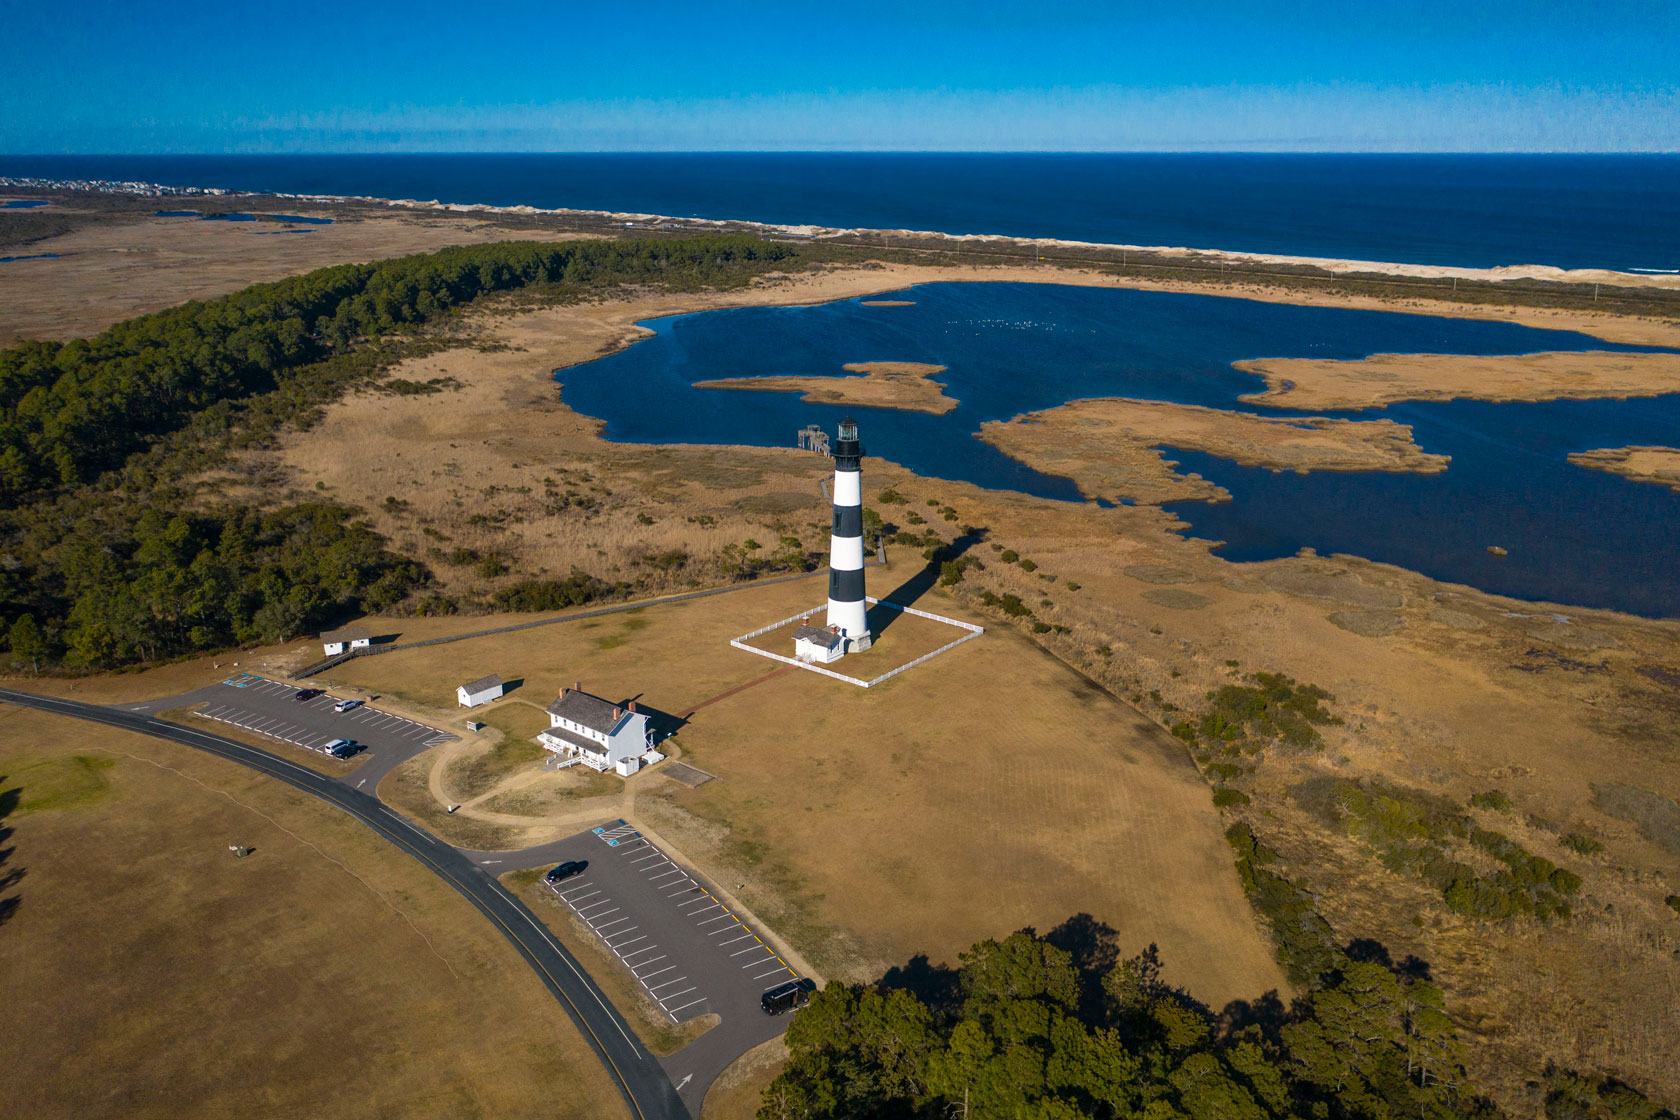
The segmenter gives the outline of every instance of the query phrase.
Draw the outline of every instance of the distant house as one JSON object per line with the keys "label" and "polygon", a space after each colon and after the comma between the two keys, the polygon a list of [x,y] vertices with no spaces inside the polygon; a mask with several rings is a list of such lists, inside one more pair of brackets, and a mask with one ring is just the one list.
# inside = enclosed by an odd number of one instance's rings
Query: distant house
{"label": "distant house", "polygon": [[825,629],[812,626],[809,619],[804,619],[794,634],[796,657],[801,661],[825,664],[841,659],[845,651],[844,640],[836,626]]}
{"label": "distant house", "polygon": [[354,627],[324,632],[320,636],[326,655],[331,656],[343,653],[348,649],[366,648],[371,644],[371,633],[367,628]]}
{"label": "distant house", "polygon": [[622,705],[583,691],[580,684],[568,689],[562,689],[558,698],[546,708],[551,720],[551,727],[539,734],[538,739],[545,748],[556,754],[576,759],[598,771],[615,769],[622,773],[633,772],[629,762],[646,753],[652,747],[648,716],[638,710],[635,701]]}
{"label": "distant house", "polygon": [[457,692],[458,706],[472,708],[499,698],[504,694],[505,686],[499,675],[493,675],[459,686]]}

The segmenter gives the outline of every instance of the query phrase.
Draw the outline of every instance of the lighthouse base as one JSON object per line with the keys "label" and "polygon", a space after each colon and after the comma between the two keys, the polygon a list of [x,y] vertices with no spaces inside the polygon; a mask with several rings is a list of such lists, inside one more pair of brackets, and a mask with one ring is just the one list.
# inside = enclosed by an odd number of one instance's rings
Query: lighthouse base
{"label": "lighthouse base", "polygon": [[872,635],[866,631],[860,635],[854,636],[848,635],[844,640],[844,648],[847,653],[861,652],[870,648],[872,644]]}

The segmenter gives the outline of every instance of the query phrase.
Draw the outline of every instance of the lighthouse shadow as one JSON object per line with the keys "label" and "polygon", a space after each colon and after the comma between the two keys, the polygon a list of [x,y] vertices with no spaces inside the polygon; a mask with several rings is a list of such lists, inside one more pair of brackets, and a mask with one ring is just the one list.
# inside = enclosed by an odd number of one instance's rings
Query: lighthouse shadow
{"label": "lighthouse shadow", "polygon": [[922,596],[936,585],[941,575],[943,564],[959,559],[986,537],[985,529],[976,529],[965,533],[935,550],[922,568],[892,591],[878,597],[879,602],[868,610],[867,621],[871,634],[877,639],[902,616],[902,608],[915,606]]}

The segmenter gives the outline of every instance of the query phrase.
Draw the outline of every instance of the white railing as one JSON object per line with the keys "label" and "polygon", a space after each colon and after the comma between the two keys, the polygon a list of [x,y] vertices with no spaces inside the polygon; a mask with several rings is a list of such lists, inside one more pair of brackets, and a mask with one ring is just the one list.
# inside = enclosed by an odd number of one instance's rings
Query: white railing
{"label": "white railing", "polygon": [[826,604],[785,618],[730,640],[731,647],[864,688],[873,687],[983,634],[985,629],[979,625],[867,597],[867,603],[949,625],[969,632],[961,637],[911,661],[869,680],[846,675],[796,658],[778,654],[747,644],[752,639],[774,631],[826,609]]}

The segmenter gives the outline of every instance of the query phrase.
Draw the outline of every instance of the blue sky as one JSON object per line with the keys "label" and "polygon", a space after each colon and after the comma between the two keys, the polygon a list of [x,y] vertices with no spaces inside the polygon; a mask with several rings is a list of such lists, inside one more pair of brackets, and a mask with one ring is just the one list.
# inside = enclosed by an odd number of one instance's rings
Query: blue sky
{"label": "blue sky", "polygon": [[16,153],[393,151],[827,150],[1680,151],[1680,0],[1575,0],[1571,3],[1359,0],[973,3],[663,3],[316,3],[243,5],[239,3],[0,0],[0,151]]}

